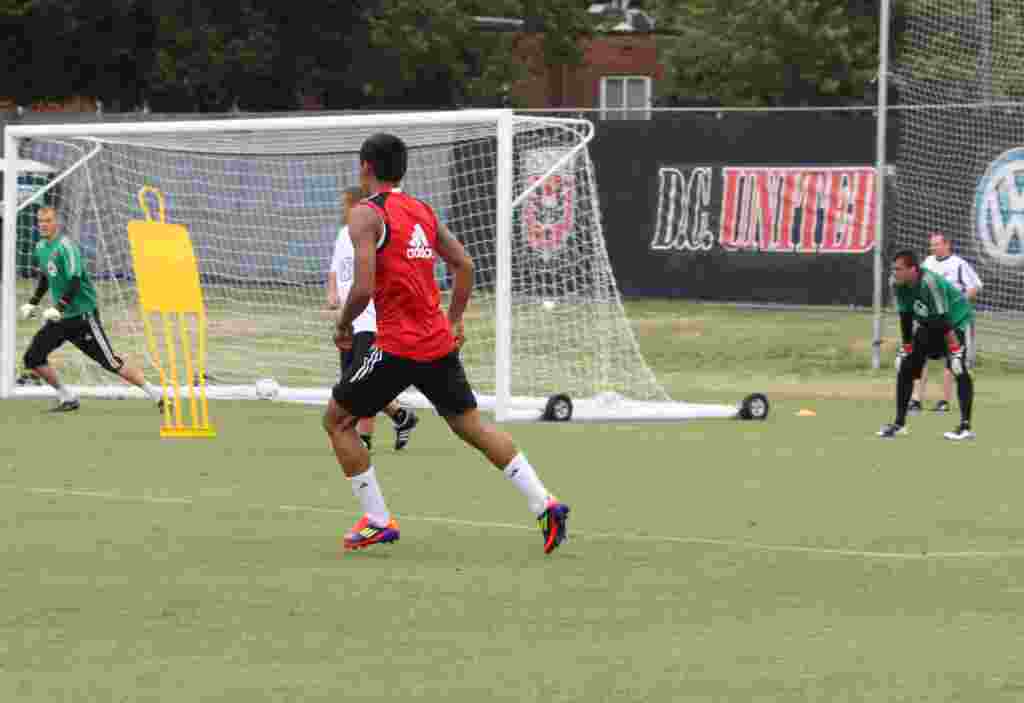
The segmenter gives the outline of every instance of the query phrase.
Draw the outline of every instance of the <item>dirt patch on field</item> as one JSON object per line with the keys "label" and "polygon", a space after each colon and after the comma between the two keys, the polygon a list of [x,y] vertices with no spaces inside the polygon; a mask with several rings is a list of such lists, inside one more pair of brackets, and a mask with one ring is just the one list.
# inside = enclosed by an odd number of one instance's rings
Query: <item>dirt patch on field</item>
{"label": "dirt patch on field", "polygon": [[[860,338],[855,340],[850,346],[851,350],[858,353],[871,352],[873,341],[869,338]],[[890,353],[894,355],[898,347],[898,340],[894,338],[883,337],[881,341],[881,350],[883,354]]]}
{"label": "dirt patch on field", "polygon": [[703,319],[697,318],[670,318],[652,319],[648,318],[634,322],[634,328],[638,336],[643,337],[650,335],[662,335],[668,332],[674,336],[693,337],[702,336],[705,332],[705,323]]}
{"label": "dirt patch on field", "polygon": [[658,374],[658,378],[673,397],[678,399],[717,402],[722,398],[739,397],[752,392],[765,392],[770,399],[789,400],[829,400],[862,401],[895,400],[895,373],[885,369],[877,374],[862,372],[854,374],[819,374],[775,373],[770,370],[736,370],[732,373],[725,369],[694,371],[676,368]]}
{"label": "dirt patch on field", "polygon": [[887,400],[895,398],[895,380],[849,381],[830,381],[822,378],[822,380],[763,384],[759,388],[771,398],[791,400],[822,399],[865,400]]}
{"label": "dirt patch on field", "polygon": [[[243,318],[225,319],[208,320],[208,326],[207,331],[209,336],[250,337],[259,336],[273,330],[268,330],[266,325],[261,326],[253,321]],[[129,337],[142,333],[142,324],[137,315],[119,318],[110,322],[104,321],[104,325],[112,336],[123,337]],[[154,333],[162,334],[162,328],[154,326]],[[188,328],[190,333],[194,333],[194,327],[191,323]],[[176,321],[174,327],[176,334],[178,329]]]}
{"label": "dirt patch on field", "polygon": [[215,335],[239,337],[245,337],[258,336],[273,330],[269,330],[264,326],[260,326],[249,320],[242,318],[235,318],[233,319],[225,319],[213,321],[209,323],[209,333]]}

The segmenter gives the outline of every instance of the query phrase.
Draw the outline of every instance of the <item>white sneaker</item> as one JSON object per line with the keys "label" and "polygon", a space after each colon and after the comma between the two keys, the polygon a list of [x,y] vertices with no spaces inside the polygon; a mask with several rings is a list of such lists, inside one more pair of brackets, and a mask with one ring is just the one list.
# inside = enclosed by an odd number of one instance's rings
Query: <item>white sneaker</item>
{"label": "white sneaker", "polygon": [[50,409],[49,412],[54,413],[71,412],[79,410],[80,406],[79,400],[75,397],[71,397],[64,400],[58,400],[55,406]]}
{"label": "white sneaker", "polygon": [[944,433],[944,438],[948,440],[955,441],[971,440],[976,438],[976,434],[972,431],[967,423],[961,423],[952,431]]}

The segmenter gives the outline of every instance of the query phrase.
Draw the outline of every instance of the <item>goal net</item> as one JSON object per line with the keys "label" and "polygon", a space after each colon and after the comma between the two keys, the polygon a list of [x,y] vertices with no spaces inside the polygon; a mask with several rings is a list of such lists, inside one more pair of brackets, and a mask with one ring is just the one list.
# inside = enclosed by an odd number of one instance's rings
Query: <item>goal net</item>
{"label": "goal net", "polygon": [[928,252],[928,233],[938,231],[949,235],[955,252],[974,265],[984,285],[977,304],[978,350],[1018,363],[1024,361],[1024,63],[1021,52],[1024,15],[1019,0],[982,0],[966,3],[956,0],[916,0],[908,12],[891,79],[899,100],[899,144],[891,193],[895,195],[888,233],[890,255],[900,248],[913,248],[923,258]]}
{"label": "goal net", "polygon": [[[272,379],[280,386],[279,399],[323,403],[339,374],[339,358],[331,339],[337,310],[327,309],[326,278],[342,215],[342,191],[358,184],[358,151],[364,139],[382,129],[398,134],[411,149],[404,190],[430,203],[476,261],[474,292],[467,315],[463,360],[484,408],[493,408],[500,419],[535,419],[552,394],[567,393],[575,407],[574,418],[660,419],[736,415],[736,406],[673,404],[644,361],[622,305],[604,243],[592,165],[587,148],[594,129],[586,120],[520,117],[504,110],[156,123],[10,127],[6,152],[49,165],[56,171],[46,187],[29,197],[55,205],[64,234],[78,241],[96,286],[101,317],[116,352],[140,362],[156,380],[140,319],[127,231],[129,221],[144,219],[137,193],[147,186],[163,194],[167,222],[186,226],[192,239],[208,314],[207,379],[211,398],[256,398],[257,380]],[[16,319],[15,308],[29,297],[38,274],[29,258],[19,257],[4,269],[2,372],[1,395],[30,396],[48,392],[48,388],[18,384],[20,358],[39,322]],[[125,397],[134,391],[71,348],[61,348],[52,358],[64,380],[88,394]],[[438,259],[435,273],[446,298],[452,278]],[[408,392],[402,400],[417,406],[424,399]]]}

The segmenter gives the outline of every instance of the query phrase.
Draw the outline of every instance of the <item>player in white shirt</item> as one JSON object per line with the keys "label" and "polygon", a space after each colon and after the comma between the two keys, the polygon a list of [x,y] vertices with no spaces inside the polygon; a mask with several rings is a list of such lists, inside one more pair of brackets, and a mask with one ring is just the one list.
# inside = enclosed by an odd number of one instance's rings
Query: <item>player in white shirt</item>
{"label": "player in white shirt", "polygon": [[[329,309],[338,309],[343,305],[353,284],[354,258],[354,248],[349,234],[348,219],[350,210],[367,194],[360,188],[349,188],[344,193],[344,218],[346,223],[338,233],[327,281],[327,300]],[[341,374],[357,373],[372,348],[376,338],[377,324],[375,307],[372,299],[366,308],[353,323],[353,334],[351,348],[341,350]],[[396,435],[395,450],[401,450],[407,445],[412,431],[419,422],[414,410],[402,408],[397,401],[393,401],[383,410],[392,419]],[[375,418],[361,418],[357,424],[357,431],[367,448],[371,449]]]}
{"label": "player in white shirt", "polygon": [[[974,305],[983,283],[969,262],[952,253],[951,243],[947,236],[940,232],[932,232],[929,237],[930,256],[923,261],[923,267],[941,275],[963,293],[970,304]],[[916,381],[908,412],[915,413],[921,411],[927,383],[927,364],[922,370],[920,381]],[[944,374],[943,391],[943,399],[934,406],[933,410],[937,412],[949,412],[953,383],[953,375],[947,367]],[[967,336],[967,357],[969,365],[973,366],[976,352],[975,339],[975,327],[972,323]]]}

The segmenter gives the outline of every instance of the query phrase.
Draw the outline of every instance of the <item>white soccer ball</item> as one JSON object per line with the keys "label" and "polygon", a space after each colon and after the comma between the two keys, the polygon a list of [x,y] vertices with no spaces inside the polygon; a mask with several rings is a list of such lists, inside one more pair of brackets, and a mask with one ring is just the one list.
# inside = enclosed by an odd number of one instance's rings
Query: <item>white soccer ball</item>
{"label": "white soccer ball", "polygon": [[552,311],[556,305],[554,300],[543,300],[542,305],[543,309],[547,311]]}
{"label": "white soccer ball", "polygon": [[256,382],[256,394],[259,399],[271,400],[276,398],[280,391],[280,385],[273,379],[261,379]]}

